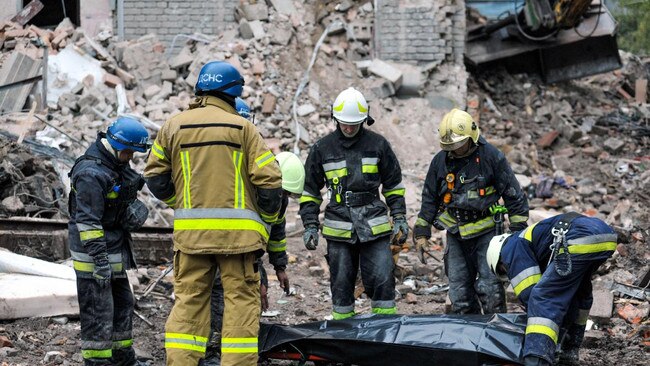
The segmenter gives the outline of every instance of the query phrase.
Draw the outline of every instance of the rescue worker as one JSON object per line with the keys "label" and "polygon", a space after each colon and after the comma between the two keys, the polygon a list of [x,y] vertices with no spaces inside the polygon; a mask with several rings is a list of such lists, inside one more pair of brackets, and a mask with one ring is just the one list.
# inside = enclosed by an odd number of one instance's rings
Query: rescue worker
{"label": "rescue worker", "polygon": [[255,122],[252,119],[253,115],[251,114],[251,110],[249,106],[242,98],[238,97],[236,98],[235,99],[235,107],[239,115],[251,121],[251,122]]}
{"label": "rescue worker", "polygon": [[[490,242],[485,261],[492,271],[505,280],[509,279],[516,295],[526,308],[528,317],[523,350],[524,365],[554,365],[557,344],[562,343],[559,358],[561,364],[579,365],[579,349],[583,340],[586,322],[593,302],[591,276],[613,253],[617,246],[617,236],[614,230],[601,220],[571,212],[546,219],[521,231],[494,237]],[[566,330],[563,343],[560,329]]]}
{"label": "rescue worker", "polygon": [[171,118],[160,129],[145,169],[145,177],[152,194],[175,208],[174,229],[174,288],[176,300],[166,324],[165,343],[168,365],[197,365],[205,354],[210,328],[210,295],[216,269],[220,270],[225,297],[225,305],[221,348],[223,365],[257,365],[257,359],[260,306],[260,276],[257,261],[267,246],[271,224],[277,222],[282,193],[280,171],[274,156],[252,123],[237,114],[235,107],[235,98],[241,95],[244,81],[240,73],[227,62],[214,61],[204,65],[199,74],[195,89],[197,97],[190,105],[190,109]]}
{"label": "rescue worker", "polygon": [[[408,228],[405,217],[404,187],[399,163],[388,141],[378,134],[363,127],[364,123],[371,125],[375,122],[369,114],[369,106],[361,92],[351,87],[339,93],[332,107],[332,118],[336,123],[336,130],[318,141],[312,146],[305,164],[306,175],[305,186],[300,202],[300,213],[305,229],[303,239],[307,250],[315,250],[318,244],[319,213],[322,200],[320,192],[323,187],[327,186],[329,201],[325,210],[322,234],[327,241],[327,258],[330,269],[330,282],[333,306],[332,317],[336,320],[354,316],[354,286],[360,266],[362,282],[371,301],[372,312],[378,314],[395,314],[393,263],[389,242],[391,234],[401,232],[402,244],[406,239]],[[381,201],[379,194],[380,184],[387,203]],[[386,204],[390,209],[393,221],[393,228],[389,220]]]}
{"label": "rescue worker", "polygon": [[446,274],[449,280],[449,295],[452,305],[451,311],[456,314],[493,313],[506,312],[504,288],[485,264],[485,254],[490,240],[495,234],[495,223],[494,216],[500,197],[504,200],[512,230],[521,230],[527,226],[528,212],[527,197],[521,189],[504,155],[481,136],[479,128],[468,113],[457,109],[453,109],[443,117],[438,129],[442,151],[435,155],[430,165],[423,188],[421,209],[414,228],[415,246],[421,261],[426,264],[425,255],[428,251],[432,225],[439,230],[447,230],[447,243],[444,256]]}
{"label": "rescue worker", "polygon": [[[288,257],[286,253],[285,215],[289,197],[302,194],[305,175],[303,164],[295,154],[288,152],[282,152],[275,156],[282,172],[282,186],[283,192],[281,209],[279,215],[279,220],[272,226],[267,248],[270,263],[276,272],[276,277],[287,295],[289,294],[289,279],[285,271],[288,263]],[[211,295],[211,335],[216,335],[208,348],[208,355],[201,366],[219,366],[219,352],[212,352],[213,343],[220,344],[220,336],[219,332],[222,326],[224,305],[224,296],[219,271],[217,271]],[[260,290],[262,311],[268,310],[268,277],[260,257],[258,261],[261,278]],[[249,107],[241,98],[237,98],[237,108],[240,115],[248,119],[252,117]]]}
{"label": "rescue worker", "polygon": [[76,276],[81,328],[81,348],[85,365],[136,365],[136,359],[132,344],[132,324],[134,300],[126,273],[127,269],[137,268],[132,248],[130,231],[136,230],[143,225],[149,212],[142,202],[137,200],[137,193],[146,181],[128,165],[135,152],[145,153],[149,147],[147,130],[137,121],[131,118],[120,117],[109,126],[106,132],[99,132],[96,140],[75,163],[69,174],[71,181],[71,190],[69,196],[69,244]]}

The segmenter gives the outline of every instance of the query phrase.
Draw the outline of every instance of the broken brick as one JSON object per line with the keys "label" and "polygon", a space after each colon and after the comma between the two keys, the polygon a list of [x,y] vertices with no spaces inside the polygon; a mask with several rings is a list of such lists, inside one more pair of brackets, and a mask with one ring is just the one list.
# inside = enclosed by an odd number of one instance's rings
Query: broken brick
{"label": "broken brick", "polygon": [[271,114],[274,112],[277,99],[276,97],[271,94],[268,93],[264,95],[262,107],[262,113],[265,114]]}
{"label": "broken brick", "polygon": [[554,130],[547,133],[538,139],[536,143],[539,147],[544,148],[550,147],[554,142],[556,140],[560,133],[558,131]]}

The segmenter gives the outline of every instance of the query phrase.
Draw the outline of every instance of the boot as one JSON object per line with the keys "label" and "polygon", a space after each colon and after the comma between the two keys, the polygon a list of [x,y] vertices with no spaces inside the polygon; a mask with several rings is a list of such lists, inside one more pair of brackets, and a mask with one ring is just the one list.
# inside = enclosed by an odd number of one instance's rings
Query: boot
{"label": "boot", "polygon": [[559,352],[558,365],[569,366],[580,366],[579,357],[579,347],[573,347]]}
{"label": "boot", "polygon": [[220,358],[218,354],[208,355],[205,359],[203,359],[199,362],[199,366],[219,366],[221,365],[220,360]]}
{"label": "boot", "polygon": [[545,359],[534,356],[526,356],[524,359],[524,366],[551,366],[551,364],[547,361]]}

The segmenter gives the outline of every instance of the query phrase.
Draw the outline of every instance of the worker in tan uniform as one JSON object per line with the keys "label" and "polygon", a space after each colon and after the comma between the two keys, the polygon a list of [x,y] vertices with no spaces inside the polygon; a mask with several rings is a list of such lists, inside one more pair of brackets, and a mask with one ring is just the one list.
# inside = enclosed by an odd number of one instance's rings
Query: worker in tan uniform
{"label": "worker in tan uniform", "polygon": [[174,289],[176,300],[166,324],[165,343],[168,365],[196,365],[204,358],[210,330],[210,295],[217,268],[219,268],[225,295],[225,306],[222,333],[222,366],[257,366],[259,321],[261,311],[260,292],[260,272],[256,261],[267,246],[271,225],[277,221],[282,199],[282,184],[280,170],[274,156],[253,124],[236,113],[235,98],[241,95],[244,81],[240,73],[228,63],[216,61],[208,63],[201,69],[195,89],[197,97],[188,110],[171,118],[162,126],[152,148],[144,174],[150,190],[155,196],[174,208]]}

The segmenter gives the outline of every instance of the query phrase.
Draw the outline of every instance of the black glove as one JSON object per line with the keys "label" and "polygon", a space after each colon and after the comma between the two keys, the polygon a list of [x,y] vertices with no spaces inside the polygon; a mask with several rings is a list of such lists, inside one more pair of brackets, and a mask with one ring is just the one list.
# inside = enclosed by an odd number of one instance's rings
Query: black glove
{"label": "black glove", "polygon": [[520,231],[526,229],[528,225],[527,224],[526,222],[522,222],[518,223],[510,224],[510,231],[513,232]]}
{"label": "black glove", "polygon": [[93,278],[96,280],[100,287],[105,288],[109,286],[112,274],[112,269],[109,262],[108,257],[106,253],[102,253],[95,256],[93,258],[95,266],[93,272]]}
{"label": "black glove", "polygon": [[306,226],[303,236],[303,240],[306,248],[309,250],[315,250],[318,244],[319,237],[318,234],[318,226],[313,224]]}
{"label": "black glove", "polygon": [[128,206],[124,215],[122,218],[122,225],[124,229],[130,232],[135,231],[139,229],[143,226],[147,219],[149,211],[145,204],[141,201],[136,199]]}
{"label": "black glove", "polygon": [[407,222],[404,215],[396,215],[393,219],[393,236],[397,236],[400,231],[402,236],[399,237],[398,244],[404,244],[408,238],[409,228]]}

